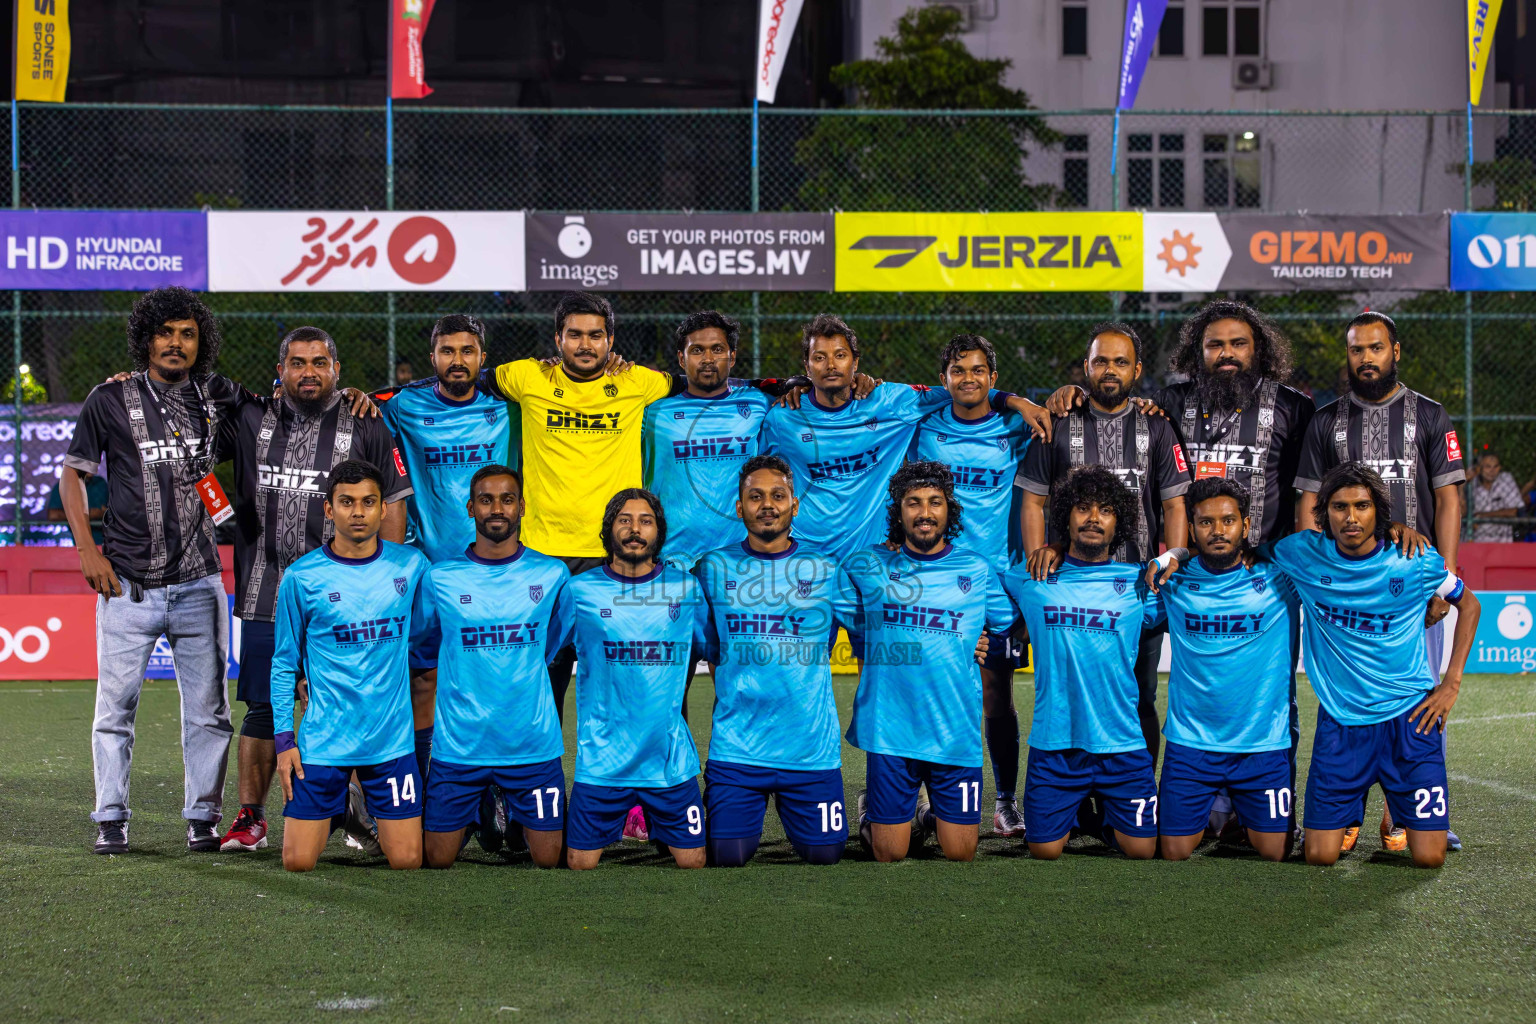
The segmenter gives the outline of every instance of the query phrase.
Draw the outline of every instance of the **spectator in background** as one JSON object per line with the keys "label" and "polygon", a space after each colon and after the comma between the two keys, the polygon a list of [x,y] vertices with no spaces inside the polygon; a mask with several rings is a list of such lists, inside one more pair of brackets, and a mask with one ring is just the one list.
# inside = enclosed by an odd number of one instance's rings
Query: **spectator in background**
{"label": "spectator in background", "polygon": [[413,368],[409,359],[401,358],[396,361],[395,368],[395,386],[400,387],[411,383],[415,378]]}
{"label": "spectator in background", "polygon": [[[86,485],[88,514],[93,542],[97,545],[104,544],[104,532],[101,524],[108,504],[108,487],[105,475],[98,466],[98,473],[81,473]],[[46,507],[48,521],[53,522],[67,522],[59,483],[56,482],[49,495]]]}
{"label": "spectator in background", "polygon": [[[1489,517],[1514,517],[1520,515],[1523,507],[1522,495],[1512,474],[1503,470],[1499,455],[1491,450],[1484,450],[1478,459],[1468,490],[1475,521]],[[1471,539],[1477,542],[1514,542],[1516,534],[1515,528],[1497,523],[1474,522]]]}

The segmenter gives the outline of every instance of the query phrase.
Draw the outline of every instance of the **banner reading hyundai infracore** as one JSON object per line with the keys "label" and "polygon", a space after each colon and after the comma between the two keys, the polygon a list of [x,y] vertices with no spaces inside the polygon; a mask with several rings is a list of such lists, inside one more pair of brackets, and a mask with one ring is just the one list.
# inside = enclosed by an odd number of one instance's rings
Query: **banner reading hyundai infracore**
{"label": "banner reading hyundai infracore", "polygon": [[528,290],[597,289],[615,291],[831,291],[833,284],[833,215],[813,213],[703,214],[646,214],[577,213],[527,215]]}
{"label": "banner reading hyundai infracore", "polygon": [[214,211],[207,214],[209,290],[241,292],[521,291],[525,288],[523,214],[515,211],[441,212],[323,211]]}
{"label": "banner reading hyundai infracore", "polygon": [[0,288],[22,290],[144,290],[175,284],[201,291],[207,287],[207,246],[205,216],[202,212],[167,211],[0,210],[0,235],[4,238],[5,260],[0,266]]}
{"label": "banner reading hyundai infracore", "polygon": [[836,213],[836,291],[1138,291],[1142,284],[1142,229],[1140,213]]}

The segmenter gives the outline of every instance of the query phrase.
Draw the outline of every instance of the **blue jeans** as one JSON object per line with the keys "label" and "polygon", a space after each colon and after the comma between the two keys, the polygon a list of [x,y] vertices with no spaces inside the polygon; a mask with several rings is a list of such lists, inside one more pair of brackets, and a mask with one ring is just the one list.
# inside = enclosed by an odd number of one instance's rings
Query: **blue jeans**
{"label": "blue jeans", "polygon": [[91,816],[96,822],[130,818],[128,796],[136,714],[147,666],[158,637],[166,635],[172,652],[180,695],[184,776],[184,819],[219,822],[232,728],[226,686],[229,628],[227,600],[220,575],[143,591],[141,601],[132,601],[130,581],[120,578],[122,596],[97,601],[98,689],[92,736],[96,807]]}

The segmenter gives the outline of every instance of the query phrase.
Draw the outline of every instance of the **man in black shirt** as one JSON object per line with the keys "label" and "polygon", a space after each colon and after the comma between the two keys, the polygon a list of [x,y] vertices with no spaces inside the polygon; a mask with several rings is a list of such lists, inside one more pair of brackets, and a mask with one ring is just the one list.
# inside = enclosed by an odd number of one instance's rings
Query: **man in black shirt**
{"label": "man in black shirt", "polygon": [[[1360,461],[1378,472],[1392,496],[1392,519],[1430,537],[1451,572],[1455,572],[1461,524],[1461,486],[1465,481],[1464,461],[1455,428],[1443,406],[1399,383],[1397,366],[1400,350],[1395,322],[1380,312],[1364,312],[1352,319],[1346,335],[1348,393],[1318,411],[1306,433],[1295,482],[1299,494],[1299,520],[1310,525],[1320,483],[1327,471],[1345,461]],[[1432,598],[1427,641],[1429,661],[1438,678],[1443,661],[1445,600]],[[1406,847],[1406,836],[1391,828],[1390,817],[1383,817],[1383,838],[1388,847]],[[1460,840],[1451,832],[1450,849],[1460,849]],[[1347,835],[1345,844],[1352,845],[1353,835]]]}
{"label": "man in black shirt", "polygon": [[335,525],[324,517],[325,488],[332,467],[348,458],[368,461],[384,474],[386,508],[380,537],[402,543],[405,535],[405,502],[412,490],[389,431],[370,404],[363,403],[370,415],[358,415],[337,389],[340,371],[335,341],[319,327],[299,327],[288,334],[280,344],[277,369],[282,394],[246,403],[220,426],[220,451],[235,459],[236,533],[236,615],[242,620],[240,671],[236,696],[247,705],[239,742],[238,785],[241,809],[220,842],[224,851],[252,850],[266,845],[265,797],[270,788],[276,761],[270,682],[277,591],[283,573],[293,561],[329,540]]}
{"label": "man in black shirt", "polygon": [[[1047,538],[1049,497],[1075,467],[1102,464],[1134,493],[1141,506],[1142,514],[1136,535],[1121,540],[1111,558],[1140,564],[1156,555],[1159,538],[1170,548],[1185,546],[1188,528],[1183,495],[1191,483],[1188,466],[1176,433],[1166,419],[1144,413],[1129,399],[1142,373],[1141,344],[1132,327],[1110,322],[1094,327],[1084,368],[1090,389],[1087,407],[1073,410],[1056,424],[1051,441],[1031,443],[1025,454],[1021,473],[1025,493],[1021,527],[1030,571],[1042,579],[1059,563],[1065,538]],[[1139,690],[1138,713],[1149,752],[1156,758],[1160,731],[1155,706],[1158,661],[1161,651],[1161,630],[1144,631],[1136,665]]]}
{"label": "man in black shirt", "polygon": [[[217,323],[205,305],[184,288],[166,288],[145,295],[136,303],[128,322],[129,351],[136,373],[95,387],[83,405],[61,475],[61,495],[84,575],[97,593],[98,687],[92,743],[96,790],[97,853],[123,853],[128,849],[128,792],[136,710],[147,664],[159,635],[169,637],[180,691],[188,849],[216,852],[231,725],[225,687],[229,620],[211,514],[228,514],[222,492],[208,493],[220,423],[249,397],[225,378],[210,374],[221,341]],[[92,543],[85,481],[105,456],[110,495],[102,551]]]}

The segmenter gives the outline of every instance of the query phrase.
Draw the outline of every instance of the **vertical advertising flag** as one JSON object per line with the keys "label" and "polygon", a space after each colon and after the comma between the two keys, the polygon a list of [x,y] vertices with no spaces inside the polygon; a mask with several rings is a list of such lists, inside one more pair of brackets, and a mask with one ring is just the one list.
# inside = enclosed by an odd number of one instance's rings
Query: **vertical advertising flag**
{"label": "vertical advertising flag", "polygon": [[25,101],[64,102],[71,48],[68,15],[68,0],[20,0],[17,11],[15,99]]}
{"label": "vertical advertising flag", "polygon": [[425,82],[422,42],[436,0],[391,0],[390,75],[390,97],[398,99],[414,99],[427,97],[433,91]]}
{"label": "vertical advertising flag", "polygon": [[758,0],[760,9],[755,69],[756,99],[762,102],[774,103],[777,86],[782,73],[789,45],[803,5],[803,0]]}
{"label": "vertical advertising flag", "polygon": [[1133,109],[1144,72],[1155,42],[1168,0],[1128,0],[1120,58],[1117,103],[1117,109]]}
{"label": "vertical advertising flag", "polygon": [[1469,99],[1472,105],[1479,105],[1486,66],[1491,59],[1493,51],[1493,39],[1502,0],[1468,0],[1468,20]]}

